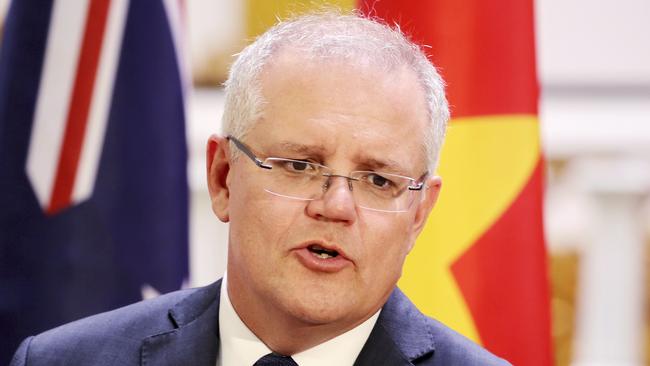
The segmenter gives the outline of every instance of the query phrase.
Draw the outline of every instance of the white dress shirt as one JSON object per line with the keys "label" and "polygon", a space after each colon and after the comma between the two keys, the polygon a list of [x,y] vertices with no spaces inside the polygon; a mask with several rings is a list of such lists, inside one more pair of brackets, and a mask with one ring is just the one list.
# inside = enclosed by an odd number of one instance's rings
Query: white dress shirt
{"label": "white dress shirt", "polygon": [[[227,275],[224,275],[221,287],[219,313],[219,327],[220,337],[219,354],[217,358],[217,366],[251,366],[261,357],[272,352],[243,322],[236,313],[229,298],[227,290]],[[353,365],[370,334],[378,318],[379,310],[364,322],[349,331],[316,346],[291,356],[299,366],[310,366]]]}

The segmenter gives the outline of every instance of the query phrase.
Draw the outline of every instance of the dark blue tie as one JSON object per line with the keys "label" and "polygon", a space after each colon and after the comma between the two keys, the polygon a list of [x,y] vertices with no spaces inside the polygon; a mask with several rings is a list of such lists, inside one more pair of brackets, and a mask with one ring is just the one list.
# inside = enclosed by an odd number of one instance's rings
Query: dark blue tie
{"label": "dark blue tie", "polygon": [[257,361],[255,363],[253,366],[299,366],[290,356],[284,356],[279,354],[271,353],[264,356]]}

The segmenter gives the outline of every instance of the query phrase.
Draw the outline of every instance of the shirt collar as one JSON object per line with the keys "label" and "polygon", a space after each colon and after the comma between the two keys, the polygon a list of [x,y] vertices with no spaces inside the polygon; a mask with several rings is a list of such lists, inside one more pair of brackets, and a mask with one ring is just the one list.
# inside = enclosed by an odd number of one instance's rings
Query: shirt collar
{"label": "shirt collar", "polygon": [[[229,299],[227,288],[227,274],[225,274],[222,281],[219,311],[220,345],[219,350],[218,365],[253,365],[258,359],[272,351],[243,323],[235,311]],[[370,334],[377,320],[379,313],[379,309],[375,314],[361,324],[345,333],[309,349],[291,356],[299,366],[353,365]]]}

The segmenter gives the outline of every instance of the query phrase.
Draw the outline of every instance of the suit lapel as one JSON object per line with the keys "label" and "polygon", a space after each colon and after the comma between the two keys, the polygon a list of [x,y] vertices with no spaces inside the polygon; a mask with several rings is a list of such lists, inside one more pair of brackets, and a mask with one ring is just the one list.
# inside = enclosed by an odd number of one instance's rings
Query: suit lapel
{"label": "suit lapel", "polygon": [[416,364],[418,360],[432,357],[435,350],[433,335],[428,321],[398,288],[395,288],[382,310],[370,336],[355,362],[355,366],[376,365],[380,364],[393,365],[411,365]]}
{"label": "suit lapel", "polygon": [[[141,350],[141,362],[143,366],[157,365],[165,366],[189,364],[199,366],[214,366],[218,355],[219,337],[219,327],[218,320],[221,280],[212,285],[198,290],[174,306],[169,312],[170,330],[145,338]],[[421,314],[397,287],[383,308],[369,338],[355,362],[354,366],[360,366],[384,364],[389,365],[413,365],[418,359],[432,357],[434,350],[433,334],[425,316]]]}
{"label": "suit lapel", "polygon": [[188,364],[200,366],[215,366],[217,357],[219,341],[219,334],[218,315],[221,280],[214,284],[196,291],[175,305],[169,312],[170,330],[162,333],[145,338],[141,350],[141,362],[142,366],[151,365],[181,365]]}
{"label": "suit lapel", "polygon": [[365,344],[355,362],[353,366],[395,365],[412,365],[408,358],[400,351],[392,339],[387,333],[384,328],[377,323],[373,329],[368,340]]}

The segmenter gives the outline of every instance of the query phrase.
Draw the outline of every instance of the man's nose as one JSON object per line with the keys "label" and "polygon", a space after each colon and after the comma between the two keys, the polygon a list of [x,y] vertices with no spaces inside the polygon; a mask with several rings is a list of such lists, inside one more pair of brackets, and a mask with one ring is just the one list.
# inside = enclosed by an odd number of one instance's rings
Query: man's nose
{"label": "man's nose", "polygon": [[323,220],[351,223],[356,219],[356,205],[352,189],[352,185],[348,177],[337,175],[333,175],[328,178],[323,187],[323,193],[321,198],[310,202],[306,210],[310,216]]}

